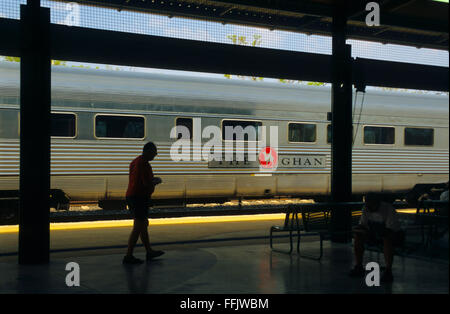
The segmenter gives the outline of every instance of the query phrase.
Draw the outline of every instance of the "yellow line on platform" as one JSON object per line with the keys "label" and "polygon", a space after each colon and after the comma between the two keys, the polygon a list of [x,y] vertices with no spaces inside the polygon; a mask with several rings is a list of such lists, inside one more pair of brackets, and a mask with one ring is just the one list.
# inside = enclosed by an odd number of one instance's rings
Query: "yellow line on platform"
{"label": "yellow line on platform", "polygon": [[415,214],[417,210],[418,209],[397,209],[396,211],[400,213],[402,213]]}
{"label": "yellow line on platform", "polygon": [[[217,223],[228,222],[251,221],[258,221],[284,219],[285,215],[283,212],[279,214],[269,214],[247,215],[223,216],[193,217],[167,218],[149,219],[149,224],[153,226],[158,225],[194,224],[203,223]],[[63,230],[92,229],[103,228],[131,227],[133,224],[133,220],[111,220],[107,221],[78,222],[64,223],[50,223],[50,231]],[[18,225],[8,225],[6,226],[0,226],[0,234],[18,233]],[[412,214],[416,213],[416,209],[398,209],[397,212]]]}
{"label": "yellow line on platform", "polygon": [[[244,221],[260,221],[269,220],[284,219],[285,214],[261,214],[259,215],[222,216],[198,217],[163,218],[159,219],[149,219],[150,226],[161,225],[190,224],[205,223],[237,222]],[[62,223],[50,223],[50,231],[63,230],[92,229],[101,228],[130,227],[133,225],[133,220],[111,220],[107,221],[80,222]],[[18,225],[10,225],[6,226],[0,226],[0,234],[13,233],[18,233]]]}

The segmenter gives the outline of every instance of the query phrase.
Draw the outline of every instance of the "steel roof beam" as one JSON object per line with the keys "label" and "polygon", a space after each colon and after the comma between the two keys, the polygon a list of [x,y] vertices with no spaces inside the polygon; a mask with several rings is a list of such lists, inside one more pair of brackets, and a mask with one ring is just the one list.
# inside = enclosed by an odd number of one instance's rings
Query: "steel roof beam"
{"label": "steel roof beam", "polygon": [[[110,31],[51,24],[50,28],[51,40],[51,58],[61,60],[167,69],[278,78],[310,81],[331,82],[330,68],[331,64],[331,55],[309,53],[206,42]],[[442,91],[449,91],[449,68],[444,67],[375,60],[359,58],[353,64],[365,73],[366,85]],[[2,37],[0,55],[20,56],[19,36],[20,22],[15,20],[0,19],[0,33]]]}

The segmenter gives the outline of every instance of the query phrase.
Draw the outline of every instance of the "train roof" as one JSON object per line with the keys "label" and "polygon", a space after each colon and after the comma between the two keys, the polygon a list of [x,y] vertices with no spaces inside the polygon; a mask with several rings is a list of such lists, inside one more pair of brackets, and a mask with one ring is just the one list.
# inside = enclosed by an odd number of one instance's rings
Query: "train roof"
{"label": "train roof", "polygon": [[[280,112],[299,111],[299,105],[302,111],[311,112],[325,112],[330,111],[331,93],[331,86],[310,86],[302,84],[285,84],[274,81],[257,81],[234,79],[228,79],[224,77],[189,74],[137,72],[131,71],[96,69],[67,66],[52,66],[52,98],[69,98],[75,100],[122,102],[133,104],[141,104],[152,102],[164,103],[175,105],[181,100],[187,104],[191,103],[198,107],[203,104],[213,106],[226,106],[271,112]],[[365,95],[364,114],[383,115],[393,115],[448,119],[448,94],[444,93],[416,92],[376,89],[368,87]],[[18,88],[19,78],[19,63],[13,62],[0,62],[0,88],[3,94]],[[362,98],[358,95],[358,105]]]}

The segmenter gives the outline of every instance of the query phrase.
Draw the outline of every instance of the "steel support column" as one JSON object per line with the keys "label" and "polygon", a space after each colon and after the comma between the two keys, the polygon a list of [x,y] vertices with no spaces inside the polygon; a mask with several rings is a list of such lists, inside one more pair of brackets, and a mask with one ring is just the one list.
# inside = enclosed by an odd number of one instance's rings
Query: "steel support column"
{"label": "steel support column", "polygon": [[[332,95],[331,99],[332,113],[332,155],[331,192],[332,201],[337,202],[346,202],[351,201],[352,195],[352,87],[352,79],[351,75],[352,71],[351,46],[346,44],[346,26],[347,20],[346,13],[346,9],[344,5],[337,5],[335,9],[333,17],[332,58]],[[351,210],[341,209],[332,210],[331,225],[332,241],[337,242],[347,242],[352,239],[349,237],[351,226]]]}
{"label": "steel support column", "polygon": [[27,264],[48,263],[50,246],[49,217],[50,165],[50,112],[51,108],[50,91],[51,86],[50,75],[50,9],[40,7],[39,1],[29,0],[27,5],[21,5],[21,22],[20,39],[21,43],[20,60],[20,178],[19,236],[19,264]]}

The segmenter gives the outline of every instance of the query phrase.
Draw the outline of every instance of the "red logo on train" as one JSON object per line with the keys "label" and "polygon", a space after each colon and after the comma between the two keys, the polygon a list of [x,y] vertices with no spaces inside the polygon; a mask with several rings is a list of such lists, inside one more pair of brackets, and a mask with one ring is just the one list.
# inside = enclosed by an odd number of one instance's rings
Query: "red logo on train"
{"label": "red logo on train", "polygon": [[260,165],[262,168],[266,168],[268,169],[276,167],[278,159],[278,155],[275,149],[269,146],[265,146],[267,147],[262,148],[259,154],[259,161]]}

